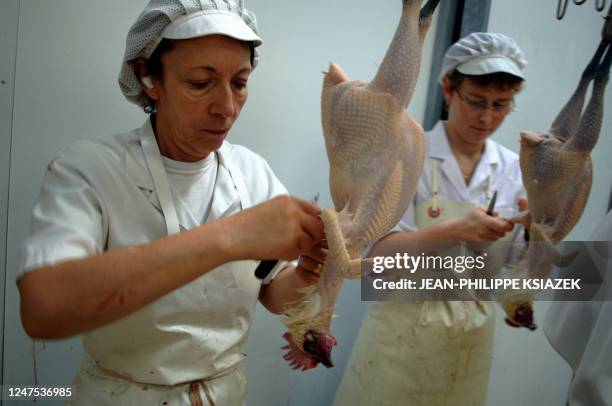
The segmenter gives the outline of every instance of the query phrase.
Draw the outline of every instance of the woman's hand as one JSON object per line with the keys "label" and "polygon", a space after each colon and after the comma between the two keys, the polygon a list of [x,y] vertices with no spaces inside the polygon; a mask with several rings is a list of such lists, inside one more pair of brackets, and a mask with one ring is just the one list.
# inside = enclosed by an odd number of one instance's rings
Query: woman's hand
{"label": "woman's hand", "polygon": [[519,213],[522,212],[524,212],[528,210],[528,201],[526,198],[522,198],[518,200],[517,204]]}
{"label": "woman's hand", "polygon": [[321,239],[317,245],[307,252],[302,253],[295,268],[289,268],[280,272],[271,284],[263,286],[259,298],[261,303],[270,311],[277,314],[285,313],[288,308],[304,300],[305,296],[304,288],[318,283],[321,270],[328,252],[327,240]]}
{"label": "woman's hand", "polygon": [[317,275],[319,275],[322,270],[323,265],[328,252],[327,240],[322,239],[313,249],[301,254],[296,268]]}
{"label": "woman's hand", "polygon": [[492,216],[488,215],[484,209],[477,208],[470,211],[458,219],[452,220],[455,236],[462,241],[495,241],[503,237],[509,231],[513,230],[513,224],[506,220],[498,218],[496,213]]}
{"label": "woman's hand", "polygon": [[314,250],[324,236],[324,229],[323,224],[319,217],[321,210],[316,204],[286,195],[282,195],[221,220],[226,231],[223,236],[227,247],[237,259],[280,259],[291,260],[296,258],[303,253],[312,253],[314,259],[319,258],[320,251]]}

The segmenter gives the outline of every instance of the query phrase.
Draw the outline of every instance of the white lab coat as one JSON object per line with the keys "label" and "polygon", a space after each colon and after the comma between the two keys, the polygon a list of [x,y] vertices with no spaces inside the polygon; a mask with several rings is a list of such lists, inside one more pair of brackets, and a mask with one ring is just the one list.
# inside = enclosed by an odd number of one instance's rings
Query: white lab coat
{"label": "white lab coat", "polygon": [[610,300],[612,294],[612,210],[600,223],[589,239],[582,250],[569,268],[561,268],[560,273],[571,275],[585,275],[594,272],[600,275],[603,282],[592,301],[570,302],[560,301],[552,303],[544,322],[543,328],[550,343],[575,371],[568,393],[568,406],[597,406],[612,405],[612,304]]}
{"label": "white lab coat", "polygon": [[522,178],[517,154],[491,139],[487,139],[484,152],[476,168],[469,185],[466,185],[457,162],[454,157],[447,140],[442,122],[438,122],[432,130],[426,133],[427,145],[423,171],[419,180],[414,200],[402,218],[399,224],[399,229],[403,231],[412,231],[416,230],[414,209],[418,204],[432,198],[432,161],[437,159],[440,173],[439,180],[440,197],[452,201],[467,201],[486,208],[490,178],[491,188],[498,191],[495,209],[503,217],[510,217],[518,212],[517,203],[520,198],[526,198],[526,193],[522,184]]}
{"label": "white lab coat", "polygon": [[[189,404],[189,391],[195,381],[206,385],[194,388],[205,399],[210,396],[220,404],[243,404],[246,384],[242,363],[245,356],[241,347],[247,336],[261,284],[254,276],[256,261],[240,261],[223,265],[122,319],[85,333],[83,339],[86,356],[75,380],[77,404],[146,404],[153,403]],[[155,141],[149,120],[140,129],[95,142],[81,142],[72,146],[49,165],[38,200],[33,211],[31,236],[24,243],[23,270],[29,270],[68,259],[81,258],[117,248],[147,243],[165,237],[170,231],[165,227],[170,223],[162,208],[168,199],[158,197],[158,182],[154,181],[148,168],[152,162],[143,150],[143,137]],[[262,158],[245,148],[225,142],[218,152],[219,166],[207,222],[218,219],[287,192]],[[177,233],[198,226],[181,206],[181,202],[174,200]]]}

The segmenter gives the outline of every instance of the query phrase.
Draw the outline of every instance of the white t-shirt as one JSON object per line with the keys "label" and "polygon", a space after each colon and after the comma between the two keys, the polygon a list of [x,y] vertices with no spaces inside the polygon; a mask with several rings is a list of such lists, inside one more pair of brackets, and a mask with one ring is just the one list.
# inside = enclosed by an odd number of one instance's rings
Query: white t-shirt
{"label": "white t-shirt", "polygon": [[166,157],[162,157],[176,208],[184,204],[187,215],[191,216],[191,220],[197,223],[204,223],[208,217],[214,187],[216,180],[216,176],[218,165],[218,160],[215,153],[210,153],[207,157],[202,160],[194,162],[188,162],[176,161]]}

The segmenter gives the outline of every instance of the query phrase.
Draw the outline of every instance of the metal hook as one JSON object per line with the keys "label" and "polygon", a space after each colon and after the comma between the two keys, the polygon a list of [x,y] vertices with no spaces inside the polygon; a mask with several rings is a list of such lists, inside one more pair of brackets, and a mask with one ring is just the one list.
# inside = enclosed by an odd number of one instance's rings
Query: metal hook
{"label": "metal hook", "polygon": [[568,0],[558,0],[557,13],[556,17],[559,20],[563,19],[567,8],[568,2]]}
{"label": "metal hook", "polygon": [[[556,17],[559,21],[564,18],[569,0],[558,0],[557,13]],[[595,8],[598,13],[604,10],[606,6],[607,0],[595,0]],[[585,3],[587,0],[573,0],[573,3],[579,6]]]}
{"label": "metal hook", "polygon": [[600,12],[604,10],[606,5],[606,0],[601,0],[601,6],[600,4],[600,0],[596,0],[596,4],[595,6],[597,11]]}

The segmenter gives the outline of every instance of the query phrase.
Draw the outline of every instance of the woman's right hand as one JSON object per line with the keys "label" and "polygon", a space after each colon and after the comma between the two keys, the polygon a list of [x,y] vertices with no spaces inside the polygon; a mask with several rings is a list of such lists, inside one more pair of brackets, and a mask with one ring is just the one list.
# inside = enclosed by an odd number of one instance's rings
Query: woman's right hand
{"label": "woman's right hand", "polygon": [[495,241],[503,237],[508,232],[512,230],[513,224],[507,220],[501,219],[494,212],[494,216],[488,215],[485,209],[479,208],[475,208],[464,215],[452,221],[454,226],[455,234],[458,239],[462,241]]}
{"label": "woman's right hand", "polygon": [[296,258],[302,253],[311,251],[324,237],[324,229],[323,224],[319,217],[321,210],[316,204],[287,195],[282,195],[247,209],[221,220],[224,224],[225,235],[228,248],[236,259],[280,259],[291,260]]}

